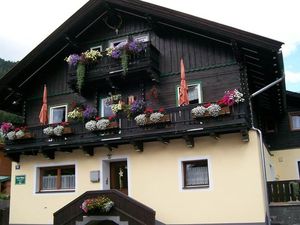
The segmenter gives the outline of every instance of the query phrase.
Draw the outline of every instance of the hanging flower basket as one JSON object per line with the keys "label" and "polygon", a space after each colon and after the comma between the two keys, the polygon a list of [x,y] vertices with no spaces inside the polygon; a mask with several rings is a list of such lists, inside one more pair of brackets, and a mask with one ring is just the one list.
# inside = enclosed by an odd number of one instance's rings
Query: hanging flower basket
{"label": "hanging flower basket", "polygon": [[62,123],[60,124],[54,124],[50,125],[47,127],[43,129],[43,133],[48,136],[51,137],[58,137],[70,134],[72,134],[72,129],[66,123]]}

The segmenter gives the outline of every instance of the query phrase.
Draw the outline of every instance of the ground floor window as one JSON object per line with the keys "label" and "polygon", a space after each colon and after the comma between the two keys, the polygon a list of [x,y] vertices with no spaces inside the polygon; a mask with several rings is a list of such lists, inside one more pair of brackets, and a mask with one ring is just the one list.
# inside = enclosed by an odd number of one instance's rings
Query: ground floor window
{"label": "ground floor window", "polygon": [[183,188],[194,188],[209,187],[209,179],[208,160],[206,159],[202,159],[200,160],[199,160],[182,161],[183,177]]}
{"label": "ground floor window", "polygon": [[40,175],[40,179],[39,191],[43,192],[44,191],[61,191],[74,190],[75,188],[75,167],[74,165],[70,165],[68,166],[48,167],[43,167],[39,168]]}

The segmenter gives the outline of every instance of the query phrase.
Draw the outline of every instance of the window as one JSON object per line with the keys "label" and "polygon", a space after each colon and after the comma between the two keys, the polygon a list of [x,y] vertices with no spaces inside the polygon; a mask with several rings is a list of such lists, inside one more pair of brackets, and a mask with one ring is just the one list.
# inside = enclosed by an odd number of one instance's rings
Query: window
{"label": "window", "polygon": [[209,181],[208,164],[208,160],[206,159],[202,160],[182,161],[183,175],[183,188],[192,188],[209,187]]}
{"label": "window", "polygon": [[50,107],[50,113],[49,122],[50,124],[55,123],[59,123],[68,121],[67,120],[67,105],[62,105],[60,106]]}
{"label": "window", "polygon": [[128,39],[127,37],[125,37],[121,38],[112,40],[109,41],[109,47],[117,47],[119,45],[123,45],[121,44],[127,43]]}
{"label": "window", "polygon": [[[196,83],[192,84],[188,84],[188,92],[189,104],[197,104],[202,102],[201,88],[200,83]],[[180,87],[178,84],[177,89],[177,94],[176,92],[177,97],[176,102],[177,100],[177,105],[179,105],[179,93]]]}
{"label": "window", "polygon": [[112,105],[108,103],[110,99],[110,97],[105,97],[107,98],[101,98],[100,101],[100,108],[99,112],[101,113],[100,116],[103,117],[109,117],[114,115],[114,114],[111,108]]}
{"label": "window", "polygon": [[100,44],[99,46],[95,46],[90,48],[90,50],[96,50],[100,52],[102,52],[102,47]]}
{"label": "window", "polygon": [[299,130],[300,130],[300,112],[293,112],[289,113],[289,115],[290,127],[292,131]]}
{"label": "window", "polygon": [[40,192],[47,191],[67,191],[74,190],[75,188],[75,168],[74,164],[69,166],[49,167],[45,167],[39,168],[40,174],[40,183],[39,190]]}
{"label": "window", "polygon": [[149,40],[149,34],[142,34],[134,36],[133,35],[133,40],[139,41],[142,42],[148,42]]}

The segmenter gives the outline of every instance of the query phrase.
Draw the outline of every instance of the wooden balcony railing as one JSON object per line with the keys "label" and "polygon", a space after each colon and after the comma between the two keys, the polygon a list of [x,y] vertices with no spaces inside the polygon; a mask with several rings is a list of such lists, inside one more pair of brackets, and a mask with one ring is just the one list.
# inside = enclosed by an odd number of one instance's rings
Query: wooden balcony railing
{"label": "wooden balcony railing", "polygon": [[[154,80],[158,79],[159,73],[159,52],[149,41],[144,45],[146,45],[145,50],[137,54],[129,55],[128,62],[128,70],[126,74],[127,78],[131,78],[135,75],[139,80],[143,79],[147,79]],[[112,80],[116,82],[120,81],[120,79],[116,79],[124,72],[121,63],[121,59],[114,59],[108,56],[103,56],[96,64],[90,65],[86,65],[86,69],[85,82],[90,87],[95,81],[104,80]],[[68,82],[71,88],[75,89],[77,80],[76,73],[76,67],[69,67],[68,72]],[[98,87],[101,83],[98,82]]]}
{"label": "wooden balcony railing", "polygon": [[83,212],[80,207],[84,200],[96,197],[100,195],[104,195],[111,199],[114,203],[114,206],[112,210],[108,215],[115,215],[119,216],[122,220],[127,221],[132,225],[155,225],[155,211],[139,202],[116,190],[105,190],[101,191],[90,191],[86,192],[62,208],[54,213],[54,225],[75,225],[77,221],[81,221],[83,216]]}
{"label": "wooden balcony railing", "polygon": [[300,180],[286,180],[282,181],[277,181],[267,182],[268,193],[268,197],[270,202],[284,202],[299,201],[300,199]]}
{"label": "wooden balcony railing", "polygon": [[150,141],[161,140],[161,138],[170,139],[179,138],[187,135],[196,136],[209,135],[215,133],[225,133],[238,132],[242,130],[246,130],[248,126],[245,110],[245,104],[243,103],[232,106],[228,112],[217,117],[206,116],[198,119],[194,119],[191,114],[191,109],[197,105],[191,105],[166,109],[166,117],[163,123],[155,124],[149,124],[146,126],[138,126],[134,120],[125,118],[119,120],[120,128],[118,129],[111,129],[106,131],[92,132],[85,129],[85,124],[81,122],[73,123],[70,124],[69,132],[60,137],[49,137],[42,133],[45,126],[37,126],[28,128],[34,138],[17,140],[11,141],[7,141],[5,148],[7,153],[22,152],[31,151],[29,152],[51,149],[57,149],[62,151],[66,149],[78,148],[80,146],[100,146],[110,144],[118,145],[131,143],[135,140],[143,141]]}

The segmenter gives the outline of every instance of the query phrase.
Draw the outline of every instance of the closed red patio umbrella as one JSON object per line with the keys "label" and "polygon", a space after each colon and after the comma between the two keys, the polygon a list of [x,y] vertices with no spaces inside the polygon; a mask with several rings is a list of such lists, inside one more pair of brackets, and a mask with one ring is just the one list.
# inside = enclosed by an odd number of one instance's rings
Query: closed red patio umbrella
{"label": "closed red patio umbrella", "polygon": [[48,120],[47,111],[47,89],[46,85],[44,85],[43,100],[43,102],[41,110],[39,116],[40,123],[44,125],[47,124]]}
{"label": "closed red patio umbrella", "polygon": [[185,76],[185,70],[184,65],[182,57],[180,62],[181,74],[181,80],[179,92],[179,106],[181,106],[188,105],[189,103],[188,91],[188,87],[186,83]]}

